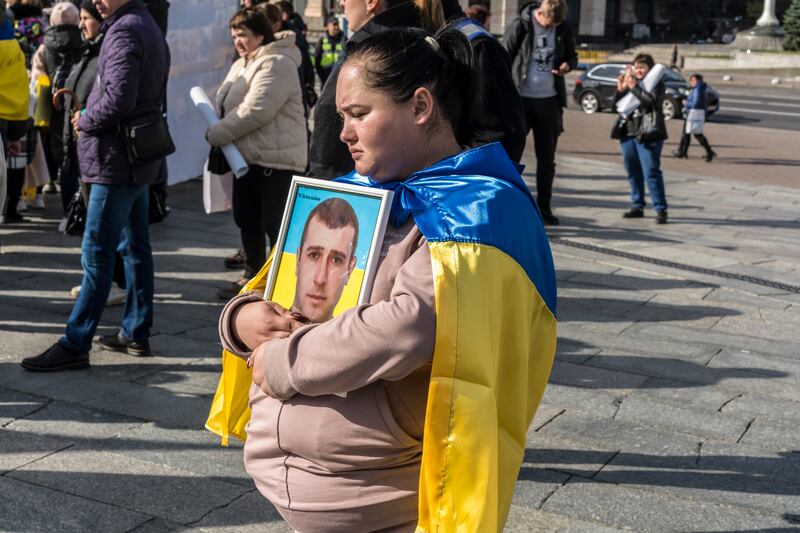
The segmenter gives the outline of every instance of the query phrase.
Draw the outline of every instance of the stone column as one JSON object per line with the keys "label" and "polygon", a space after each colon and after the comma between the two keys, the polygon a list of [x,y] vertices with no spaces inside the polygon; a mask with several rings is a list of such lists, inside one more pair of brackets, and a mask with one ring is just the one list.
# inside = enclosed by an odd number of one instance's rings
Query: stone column
{"label": "stone column", "polygon": [[578,35],[585,36],[597,36],[602,37],[605,33],[605,26],[606,6],[607,0],[583,0],[580,5],[579,24]]}
{"label": "stone column", "polygon": [[757,26],[779,26],[779,21],[776,16],[775,11],[775,0],[765,0],[763,13],[756,23]]}
{"label": "stone column", "polygon": [[497,35],[503,35],[506,28],[519,14],[519,0],[493,0],[492,6],[491,32]]}
{"label": "stone column", "polygon": [[782,45],[784,33],[775,14],[775,0],[765,0],[763,13],[757,21],[755,26],[747,30],[739,32],[732,46],[742,50],[782,50]]}
{"label": "stone column", "polygon": [[311,31],[316,30],[318,31],[324,27],[325,9],[324,11],[323,0],[308,0],[308,1],[303,12],[303,17],[306,24]]}

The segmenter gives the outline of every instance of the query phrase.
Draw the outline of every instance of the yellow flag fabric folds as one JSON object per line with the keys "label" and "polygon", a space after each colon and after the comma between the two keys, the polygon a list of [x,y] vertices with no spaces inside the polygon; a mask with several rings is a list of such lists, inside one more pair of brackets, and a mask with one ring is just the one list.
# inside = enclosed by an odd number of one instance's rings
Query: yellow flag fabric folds
{"label": "yellow flag fabric folds", "polygon": [[525,435],[541,398],[551,369],[556,341],[556,320],[521,267],[502,251],[479,243],[431,243],[436,295],[437,331],[424,434],[418,532],[478,532],[502,530],[509,510],[517,476],[525,449]]}
{"label": "yellow flag fabric folds", "polygon": [[[250,418],[249,399],[249,391],[252,380],[252,371],[248,368],[244,360],[223,349],[222,360],[222,373],[210,410],[205,427],[210,431],[220,436],[224,446],[228,446],[230,434],[244,441],[246,437],[245,427]],[[272,262],[271,255],[258,274],[245,285],[241,292],[260,289],[263,293],[266,283],[266,277]]]}

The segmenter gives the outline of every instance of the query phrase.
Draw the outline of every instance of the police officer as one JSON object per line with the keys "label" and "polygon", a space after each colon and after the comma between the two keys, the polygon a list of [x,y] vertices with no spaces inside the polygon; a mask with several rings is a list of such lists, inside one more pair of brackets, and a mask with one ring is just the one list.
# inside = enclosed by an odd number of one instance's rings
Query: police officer
{"label": "police officer", "polygon": [[343,36],[337,17],[331,16],[326,23],[326,34],[320,38],[316,48],[315,62],[316,72],[323,87],[332,70],[334,65],[343,57]]}

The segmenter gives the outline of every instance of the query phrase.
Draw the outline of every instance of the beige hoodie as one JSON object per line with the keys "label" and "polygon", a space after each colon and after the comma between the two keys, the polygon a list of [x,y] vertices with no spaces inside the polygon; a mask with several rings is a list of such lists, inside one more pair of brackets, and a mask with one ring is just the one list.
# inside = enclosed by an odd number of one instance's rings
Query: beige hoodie
{"label": "beige hoodie", "polygon": [[[435,335],[435,315],[433,277],[429,247],[415,224],[411,220],[401,228],[388,227],[369,304],[346,311],[330,321],[301,328],[289,338],[270,342],[264,352],[264,373],[270,389],[279,399],[271,398],[254,385],[251,389],[251,417],[245,451],[245,467],[264,496],[291,522],[289,511],[332,512],[358,508],[360,530],[365,531],[389,526],[416,518],[422,436]],[[237,306],[261,294],[239,296],[226,306],[220,321],[221,340],[227,349],[243,355],[247,349],[237,345],[230,331],[230,318]],[[407,514],[404,520],[383,523],[386,504]],[[347,392],[345,399],[332,394]],[[371,505],[376,516],[368,515]]]}
{"label": "beige hoodie", "polygon": [[217,92],[217,105],[224,113],[222,120],[208,130],[207,139],[212,146],[220,146],[233,142],[248,163],[270,168],[302,172],[306,168],[308,156],[307,128],[298,71],[301,61],[301,54],[295,43],[295,34],[291,30],[275,33],[275,41],[257,48],[250,57],[237,59]]}

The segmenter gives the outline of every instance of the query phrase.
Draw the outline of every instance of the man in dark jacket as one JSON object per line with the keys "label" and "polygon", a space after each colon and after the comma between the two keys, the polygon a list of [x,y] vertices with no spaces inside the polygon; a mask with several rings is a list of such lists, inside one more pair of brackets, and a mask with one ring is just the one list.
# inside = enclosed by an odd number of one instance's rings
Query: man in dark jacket
{"label": "man in dark jacket", "polygon": [[544,0],[524,8],[518,17],[509,26],[504,37],[505,46],[512,59],[512,73],[523,101],[528,130],[533,130],[534,142],[537,161],[536,179],[537,183],[537,201],[544,224],[557,225],[560,221],[552,213],[551,205],[552,189],[555,170],[555,155],[558,137],[563,130],[563,109],[567,104],[567,93],[564,75],[577,66],[577,57],[573,35],[569,24],[563,24],[566,14],[566,0]]}
{"label": "man in dark jacket", "polygon": [[134,167],[129,164],[119,125],[139,108],[159,105],[166,85],[169,59],[163,35],[141,0],[95,0],[95,5],[104,19],[101,29],[105,35],[98,60],[97,80],[89,97],[85,114],[77,113],[73,120],[79,135],[77,144],[82,178],[92,185],[82,249],[83,278],[80,293],[68,320],[64,337],[40,355],[23,360],[22,366],[31,371],[54,371],[89,367],[89,351],[111,287],[115,250],[119,249],[124,257],[127,285],[127,300],[120,332],[98,339],[102,348],[142,356],[150,355],[149,338],[153,314],[154,271],[148,231],[148,185],[157,179],[161,161]]}

